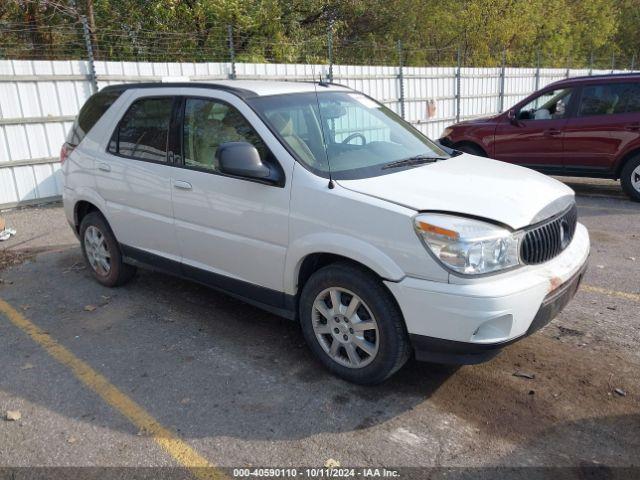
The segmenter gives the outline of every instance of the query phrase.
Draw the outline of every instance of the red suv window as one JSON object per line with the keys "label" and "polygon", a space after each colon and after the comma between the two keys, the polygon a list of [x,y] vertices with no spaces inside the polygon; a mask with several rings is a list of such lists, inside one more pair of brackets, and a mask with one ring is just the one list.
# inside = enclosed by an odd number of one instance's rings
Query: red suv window
{"label": "red suv window", "polygon": [[578,111],[578,116],[608,115],[615,114],[636,112],[640,112],[640,84],[636,83],[610,83],[612,84],[590,85],[583,87],[580,104]]}

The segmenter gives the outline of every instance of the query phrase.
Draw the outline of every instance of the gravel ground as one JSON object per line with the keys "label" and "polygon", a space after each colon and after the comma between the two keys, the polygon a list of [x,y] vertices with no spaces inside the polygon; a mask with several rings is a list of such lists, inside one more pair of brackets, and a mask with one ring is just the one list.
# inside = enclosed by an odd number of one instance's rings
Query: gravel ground
{"label": "gravel ground", "polygon": [[[225,467],[268,466],[323,466],[331,458],[344,466],[465,467],[446,478],[505,478],[505,472],[486,469],[500,466],[575,467],[570,471],[549,470],[543,478],[622,478],[616,467],[636,467],[626,478],[640,478],[640,281],[640,205],[626,199],[615,182],[563,178],[577,191],[580,219],[589,229],[592,241],[590,267],[580,291],[561,315],[538,333],[508,348],[488,364],[455,368],[411,361],[400,373],[379,387],[359,387],[329,376],[311,356],[297,326],[228,297],[185,281],[143,270],[128,286],[110,290],[97,285],[84,267],[78,246],[59,206],[3,212],[8,225],[18,230],[18,236],[0,244],[0,256],[23,254],[19,264],[11,263],[0,272],[0,297],[102,375],[210,462]],[[19,410],[23,418],[17,422],[0,421],[0,466],[169,466],[177,464],[157,443],[86,387],[67,368],[52,359],[37,343],[0,314],[0,412]],[[605,477],[582,477],[592,466]],[[532,379],[513,376],[518,371],[535,375]],[[429,476],[421,470],[416,479]]]}

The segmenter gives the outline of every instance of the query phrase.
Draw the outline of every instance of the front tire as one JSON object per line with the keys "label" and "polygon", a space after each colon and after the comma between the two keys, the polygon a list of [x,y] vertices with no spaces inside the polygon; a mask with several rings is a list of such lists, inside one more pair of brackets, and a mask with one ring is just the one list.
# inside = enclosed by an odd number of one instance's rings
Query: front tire
{"label": "front tire", "polygon": [[123,262],[123,257],[116,239],[107,222],[99,212],[91,212],[82,219],[80,227],[81,248],[86,262],[96,280],[103,285],[109,287],[114,287],[122,285],[129,281],[136,274],[136,268]]}
{"label": "front tire", "polygon": [[622,170],[620,179],[622,187],[626,194],[634,201],[640,202],[640,153],[627,161]]}
{"label": "front tire", "polygon": [[337,263],[322,268],[312,275],[303,288],[300,300],[300,317],[303,334],[312,351],[325,366],[335,374],[351,382],[362,384],[375,384],[383,382],[404,365],[410,356],[410,346],[402,315],[392,296],[375,276],[361,269],[346,263]]}

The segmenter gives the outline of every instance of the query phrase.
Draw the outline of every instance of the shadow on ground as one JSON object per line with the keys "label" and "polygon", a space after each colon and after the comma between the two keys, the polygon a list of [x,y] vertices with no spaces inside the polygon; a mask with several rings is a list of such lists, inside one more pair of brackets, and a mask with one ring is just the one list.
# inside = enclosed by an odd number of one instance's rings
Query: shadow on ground
{"label": "shadow on ground", "polygon": [[[48,253],[2,274],[11,284],[0,287],[0,296],[19,309],[23,309],[27,317],[129,394],[165,424],[172,425],[188,437],[227,436],[264,439],[293,439],[325,432],[354,431],[371,427],[403,414],[429,398],[457,369],[453,367],[411,362],[387,383],[376,387],[363,387],[347,383],[328,374],[308,350],[298,325],[204,287],[162,274],[142,270],[133,282],[122,288],[110,290],[97,284],[83,265],[79,249],[75,248],[59,253]],[[3,331],[11,330],[15,338],[11,350],[17,366],[33,355],[34,343],[12,326],[3,325]],[[20,391],[20,382],[3,381],[3,389],[17,395],[24,395],[33,402],[46,404],[51,393],[45,388]],[[68,411],[58,412],[73,417],[81,416],[70,401]],[[89,305],[97,307],[93,312],[84,310]]]}

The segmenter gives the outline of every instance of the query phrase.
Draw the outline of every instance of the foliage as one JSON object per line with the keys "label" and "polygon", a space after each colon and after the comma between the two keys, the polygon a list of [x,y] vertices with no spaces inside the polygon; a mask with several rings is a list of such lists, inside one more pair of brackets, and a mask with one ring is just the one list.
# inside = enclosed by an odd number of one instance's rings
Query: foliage
{"label": "foliage", "polygon": [[232,26],[232,36],[236,61],[323,63],[328,61],[328,30],[332,31],[334,62],[344,64],[396,64],[399,59],[399,41],[402,45],[402,60],[409,65],[453,65],[459,57],[464,65],[495,66],[505,60],[508,65],[589,66],[593,57],[594,67],[610,68],[613,54],[620,66],[628,67],[640,44],[640,0],[76,0],[4,0],[0,5],[0,58],[80,58],[86,55],[81,16],[87,17],[93,45],[97,59],[167,61],[228,61],[230,54],[228,25]]}

